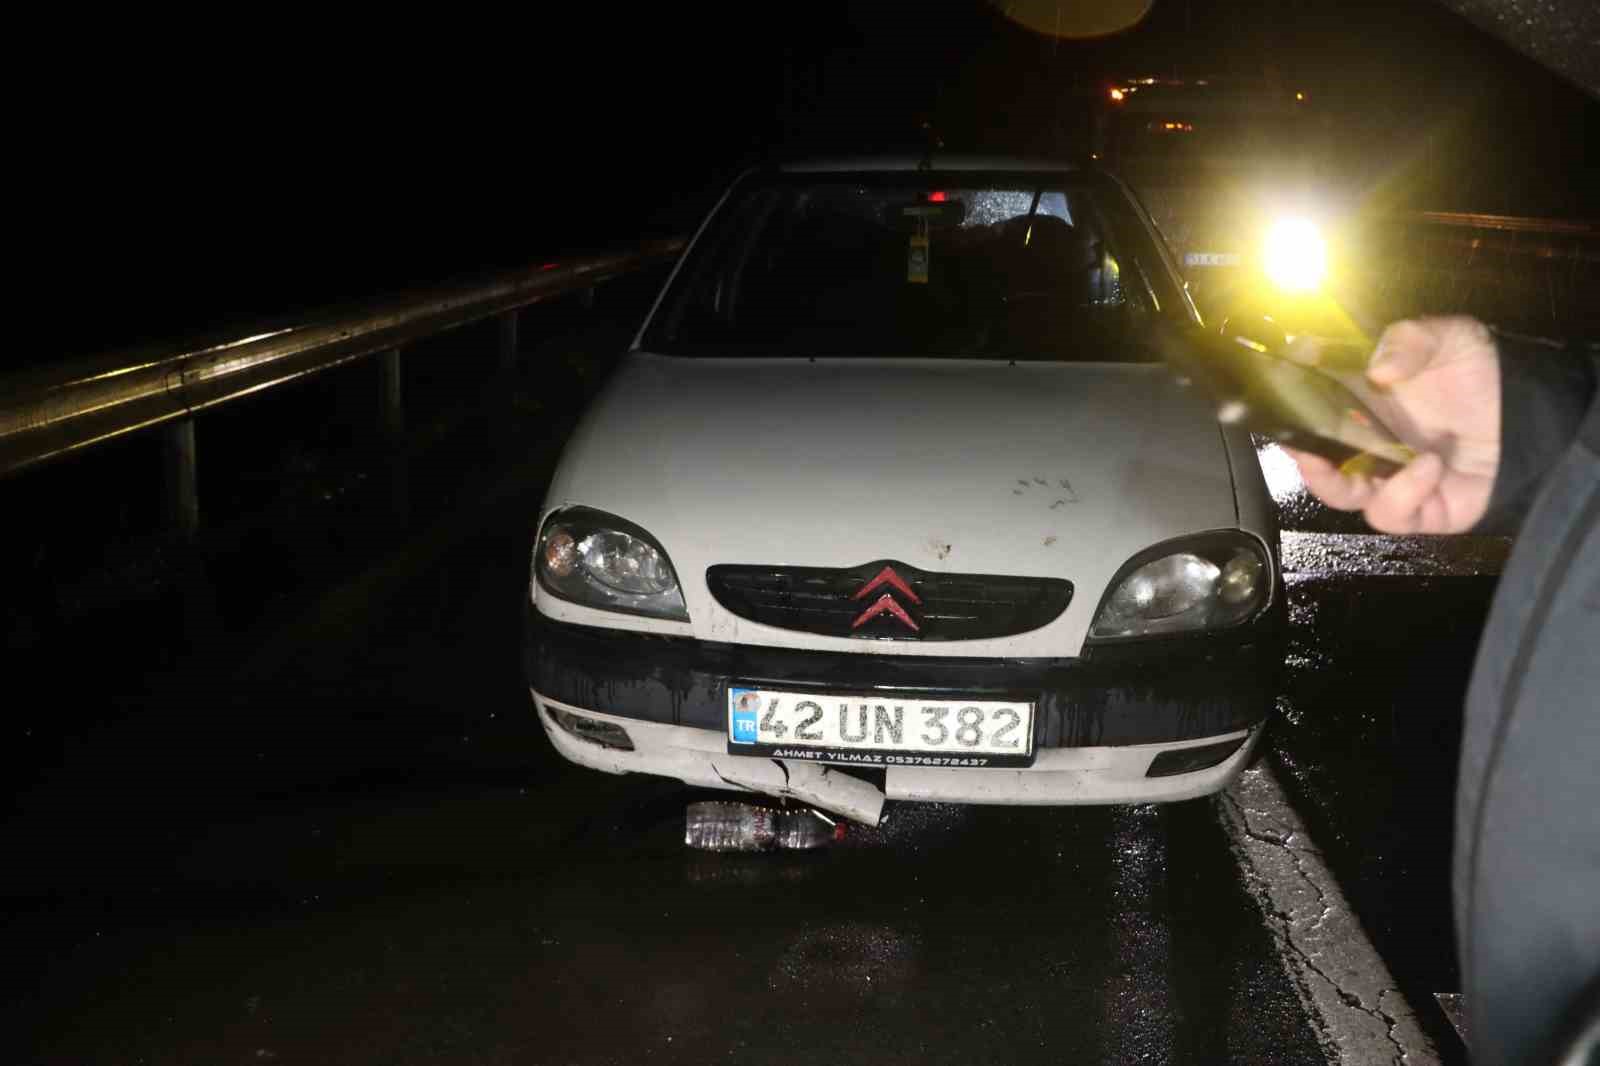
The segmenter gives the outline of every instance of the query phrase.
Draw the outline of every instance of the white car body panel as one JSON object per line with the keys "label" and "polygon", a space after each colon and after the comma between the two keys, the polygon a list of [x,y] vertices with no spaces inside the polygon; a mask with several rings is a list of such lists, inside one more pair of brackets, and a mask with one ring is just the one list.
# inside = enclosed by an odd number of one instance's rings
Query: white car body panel
{"label": "white car body panel", "polygon": [[[690,622],[657,621],[575,605],[537,589],[537,609],[556,620],[757,645],[924,656],[1061,657],[1079,654],[1102,594],[1118,568],[1134,553],[1172,537],[1240,524],[1229,450],[1209,409],[1160,365],[856,359],[694,359],[633,352],[588,414],[565,450],[545,511],[578,504],[616,514],[650,531],[666,551],[683,587]],[[868,641],[783,630],[740,619],[717,605],[706,586],[706,568],[723,563],[851,568],[887,558],[929,571],[1065,578],[1076,588],[1068,610],[1040,630],[1005,638],[963,641]],[[1250,526],[1265,520],[1266,494],[1254,469]]]}

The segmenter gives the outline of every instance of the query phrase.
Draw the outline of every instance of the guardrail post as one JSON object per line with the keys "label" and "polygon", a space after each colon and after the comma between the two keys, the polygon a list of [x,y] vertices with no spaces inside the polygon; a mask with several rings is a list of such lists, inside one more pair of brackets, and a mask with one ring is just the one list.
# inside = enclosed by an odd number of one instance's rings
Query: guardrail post
{"label": "guardrail post", "polygon": [[377,358],[380,372],[380,415],[384,432],[392,449],[387,463],[388,501],[393,520],[404,523],[409,516],[409,463],[404,451],[399,446],[404,430],[404,415],[401,370],[401,349],[395,348],[380,352]]}
{"label": "guardrail post", "polygon": [[516,367],[519,351],[519,310],[513,309],[502,313],[499,317],[499,352],[501,369],[508,371]]}
{"label": "guardrail post", "polygon": [[164,451],[167,522],[170,530],[183,541],[192,540],[199,531],[199,509],[197,487],[197,456],[194,418],[188,417],[167,424],[163,429],[165,436]]}
{"label": "guardrail post", "polygon": [[396,440],[404,432],[404,415],[402,389],[400,348],[393,348],[379,353],[378,360],[380,375],[380,413],[384,430],[389,437]]}

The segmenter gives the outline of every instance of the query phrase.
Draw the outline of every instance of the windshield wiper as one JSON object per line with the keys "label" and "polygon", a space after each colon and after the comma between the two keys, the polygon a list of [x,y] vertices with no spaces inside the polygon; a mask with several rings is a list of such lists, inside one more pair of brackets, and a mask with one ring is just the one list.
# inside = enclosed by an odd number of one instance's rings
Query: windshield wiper
{"label": "windshield wiper", "polygon": [[1024,235],[1023,246],[1027,246],[1031,240],[1032,223],[1040,205],[1044,186],[1037,186],[1032,198],[1024,229]]}

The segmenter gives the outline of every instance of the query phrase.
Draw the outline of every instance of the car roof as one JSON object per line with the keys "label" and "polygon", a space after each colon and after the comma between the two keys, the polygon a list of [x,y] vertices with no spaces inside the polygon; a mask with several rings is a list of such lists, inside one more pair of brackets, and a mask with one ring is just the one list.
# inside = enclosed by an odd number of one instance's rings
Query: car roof
{"label": "car roof", "polygon": [[[939,172],[962,171],[989,172],[1050,172],[1077,171],[1085,168],[1070,161],[1040,157],[991,156],[936,152],[931,159],[931,169]],[[784,173],[837,173],[914,171],[924,168],[925,155],[879,155],[806,158],[780,163],[777,168]]]}

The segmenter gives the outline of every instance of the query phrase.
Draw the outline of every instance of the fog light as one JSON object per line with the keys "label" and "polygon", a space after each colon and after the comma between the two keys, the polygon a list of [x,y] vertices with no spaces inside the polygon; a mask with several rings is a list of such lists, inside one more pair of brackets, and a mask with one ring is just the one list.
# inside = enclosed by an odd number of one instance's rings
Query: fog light
{"label": "fog light", "polygon": [[616,724],[595,719],[547,706],[547,712],[553,721],[564,731],[580,739],[608,748],[629,751],[634,750],[634,746],[627,732]]}
{"label": "fog light", "polygon": [[1151,763],[1146,773],[1146,777],[1161,777],[1197,771],[1218,765],[1233,755],[1240,748],[1247,738],[1238,738],[1228,741],[1160,752]]}
{"label": "fog light", "polygon": [[1326,246],[1317,224],[1305,218],[1285,218],[1274,223],[1267,235],[1263,256],[1263,268],[1270,281],[1288,292],[1312,292],[1322,284],[1326,275]]}

